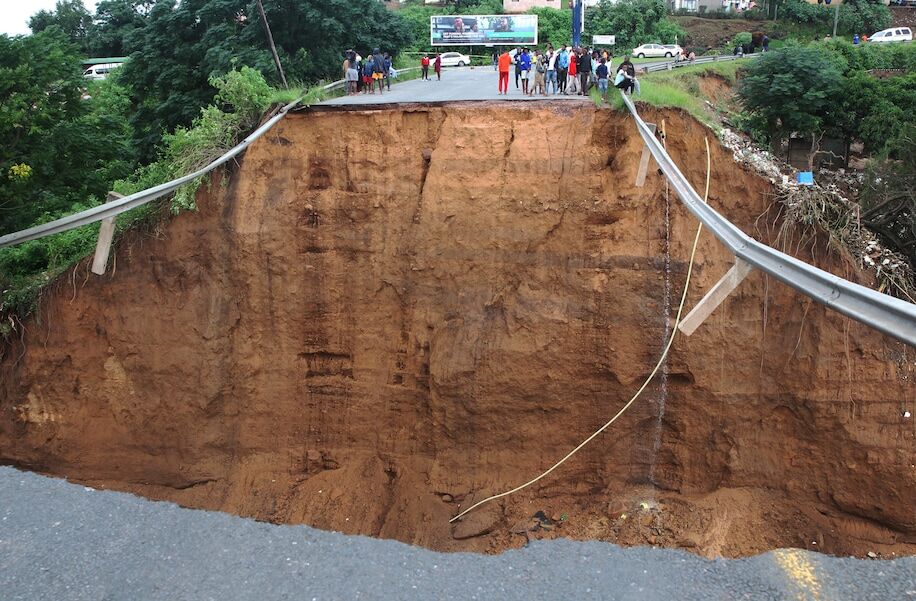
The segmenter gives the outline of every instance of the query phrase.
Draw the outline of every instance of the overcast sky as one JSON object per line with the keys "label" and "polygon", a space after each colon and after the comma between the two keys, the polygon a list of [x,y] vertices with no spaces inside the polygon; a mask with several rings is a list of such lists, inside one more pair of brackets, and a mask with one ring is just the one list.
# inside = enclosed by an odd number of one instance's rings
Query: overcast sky
{"label": "overcast sky", "polygon": [[[56,0],[0,0],[0,33],[11,35],[25,34],[30,33],[27,23],[29,18],[35,13],[42,9],[53,10],[56,4]],[[82,0],[90,12],[94,13],[97,0]]]}

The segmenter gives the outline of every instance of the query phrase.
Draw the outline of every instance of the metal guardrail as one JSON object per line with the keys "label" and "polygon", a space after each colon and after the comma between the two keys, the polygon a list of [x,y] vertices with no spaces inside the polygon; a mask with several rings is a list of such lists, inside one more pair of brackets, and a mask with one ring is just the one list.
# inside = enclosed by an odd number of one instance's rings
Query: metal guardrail
{"label": "metal guardrail", "polygon": [[281,108],[279,113],[267,121],[236,146],[206,166],[185,176],[81,212],[63,217],[56,220],[17,232],[0,236],[0,248],[22,243],[80,227],[118,215],[166,195],[197,178],[210,172],[237,156],[268,131],[285,116],[288,111],[300,102],[301,98]]}
{"label": "metal guardrail", "polygon": [[642,120],[631,100],[622,93],[623,100],[636,122],[640,136],[684,204],[734,255],[818,302],[916,348],[916,305],[878,292],[829,273],[781,252],[750,237],[702,200],[686,179],[647,124]]}
{"label": "metal guardrail", "polygon": [[[109,218],[113,217],[171,193],[186,184],[212,171],[236,157],[249,147],[252,143],[265,134],[291,110],[302,102],[302,97],[281,108],[279,112],[230,150],[206,166],[194,172],[174,180],[93,208],[24,230],[0,236],[0,249],[80,227]],[[321,87],[326,91],[332,91],[343,87],[346,82],[342,79]],[[419,70],[419,66],[398,70],[401,72]]]}

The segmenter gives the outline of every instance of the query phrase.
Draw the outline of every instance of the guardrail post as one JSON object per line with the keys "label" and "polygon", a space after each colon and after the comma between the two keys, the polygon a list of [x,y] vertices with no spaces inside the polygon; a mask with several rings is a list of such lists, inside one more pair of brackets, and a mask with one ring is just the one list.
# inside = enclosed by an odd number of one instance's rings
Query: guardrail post
{"label": "guardrail post", "polygon": [[[651,153],[648,146],[644,145],[642,156],[640,162],[635,185],[638,187],[643,187],[646,179],[649,162],[651,157]],[[656,125],[652,123],[646,123],[654,135],[656,129]]]}
{"label": "guardrail post", "polygon": [[747,276],[753,268],[750,264],[737,257],[735,264],[709,291],[697,304],[680,323],[678,328],[683,334],[690,336]]}
{"label": "guardrail post", "polygon": [[[106,269],[111,246],[115,229],[115,217],[101,219],[98,238],[91,272],[97,275],[104,275]],[[124,197],[122,195],[113,191],[108,193],[107,198],[107,203]]]}

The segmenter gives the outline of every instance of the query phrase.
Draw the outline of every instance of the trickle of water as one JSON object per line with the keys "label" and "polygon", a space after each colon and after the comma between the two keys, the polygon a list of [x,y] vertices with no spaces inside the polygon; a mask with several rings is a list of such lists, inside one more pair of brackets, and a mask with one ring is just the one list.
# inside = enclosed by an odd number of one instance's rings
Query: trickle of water
{"label": "trickle of water", "polygon": [[[663,246],[664,260],[664,277],[663,308],[664,330],[661,347],[663,351],[671,334],[671,271],[670,248],[670,198],[666,191],[664,218],[665,234]],[[661,367],[659,394],[656,402],[657,406],[657,417],[654,430],[652,454],[650,459],[649,480],[652,485],[658,486],[655,473],[657,457],[661,444],[662,425],[665,412],[668,390],[668,360],[666,356]]]}

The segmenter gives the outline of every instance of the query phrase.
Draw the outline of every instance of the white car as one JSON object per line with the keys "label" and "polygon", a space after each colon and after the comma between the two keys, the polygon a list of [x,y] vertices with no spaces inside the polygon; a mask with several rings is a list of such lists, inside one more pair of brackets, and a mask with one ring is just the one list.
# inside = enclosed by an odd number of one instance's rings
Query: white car
{"label": "white car", "polygon": [[106,79],[109,73],[114,70],[121,67],[123,63],[107,63],[103,64],[99,64],[93,65],[85,70],[83,75],[85,78],[98,81]]}
{"label": "white car", "polygon": [[912,30],[908,27],[898,27],[896,28],[886,29],[873,34],[869,39],[869,41],[876,42],[894,42],[913,41],[913,35]]}
{"label": "white car", "polygon": [[467,55],[456,52],[446,52],[441,54],[441,59],[443,67],[449,67],[454,66],[463,67],[467,65],[471,65],[471,58]]}
{"label": "white car", "polygon": [[676,45],[644,44],[633,49],[632,56],[639,58],[652,57],[673,57],[681,53],[682,50],[680,46]]}

